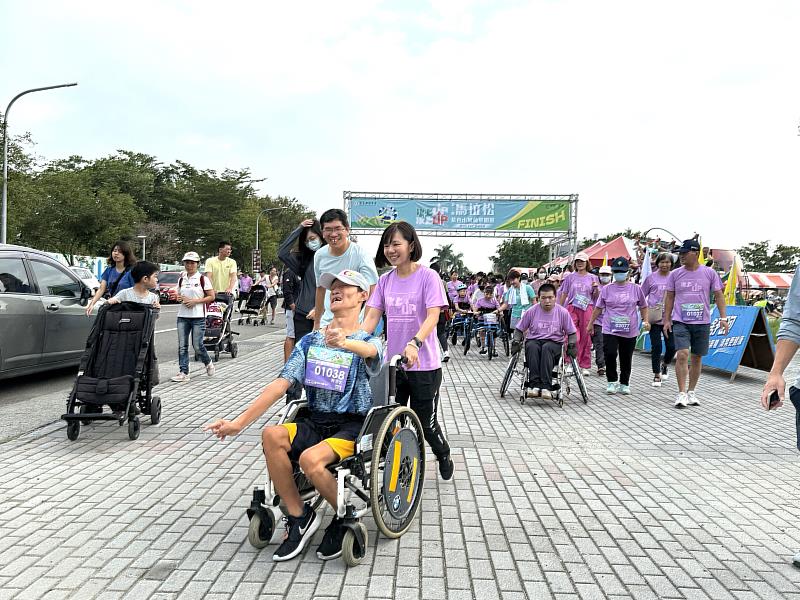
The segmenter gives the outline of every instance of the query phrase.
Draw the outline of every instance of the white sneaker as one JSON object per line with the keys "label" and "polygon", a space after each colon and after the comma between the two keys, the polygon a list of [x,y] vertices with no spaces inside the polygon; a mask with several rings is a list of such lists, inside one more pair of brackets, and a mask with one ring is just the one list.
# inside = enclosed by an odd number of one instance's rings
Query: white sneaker
{"label": "white sneaker", "polygon": [[541,397],[544,399],[552,399],[552,395],[551,391],[546,389],[542,389],[541,392]]}
{"label": "white sneaker", "polygon": [[176,382],[188,382],[190,379],[189,375],[181,372],[171,378],[171,381]]}
{"label": "white sneaker", "polygon": [[530,398],[538,398],[540,395],[541,390],[538,388],[530,388],[527,392],[526,396]]}
{"label": "white sneaker", "polygon": [[688,396],[687,401],[688,405],[691,406],[699,406],[699,402],[696,396],[696,394],[694,390],[689,390],[687,396]]}
{"label": "white sneaker", "polygon": [[651,384],[653,388],[654,387],[662,387],[662,379],[657,376],[656,376]]}
{"label": "white sneaker", "polygon": [[630,386],[628,385],[620,384],[618,390],[621,395],[630,395],[631,393]]}
{"label": "white sneaker", "polygon": [[582,374],[584,377],[588,377],[591,374],[589,369],[582,369]]}
{"label": "white sneaker", "polygon": [[209,377],[213,377],[215,373],[215,366],[213,362],[213,361],[207,364],[206,366],[206,370],[207,374]]}
{"label": "white sneaker", "polygon": [[618,386],[617,382],[609,382],[607,385],[607,394],[611,395],[616,394],[618,390]]}
{"label": "white sneaker", "polygon": [[687,405],[688,397],[685,392],[680,392],[677,396],[673,406],[676,408],[685,408]]}
{"label": "white sneaker", "polygon": [[443,354],[442,358],[442,362],[448,362],[450,358],[449,351],[444,351]]}
{"label": "white sneaker", "polygon": [[662,381],[667,381],[669,377],[668,373],[662,371],[661,377]]}

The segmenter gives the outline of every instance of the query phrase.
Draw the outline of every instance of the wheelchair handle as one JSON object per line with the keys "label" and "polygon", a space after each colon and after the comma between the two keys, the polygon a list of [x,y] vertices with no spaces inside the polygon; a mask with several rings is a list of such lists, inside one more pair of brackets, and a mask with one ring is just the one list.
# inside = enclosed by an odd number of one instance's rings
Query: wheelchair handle
{"label": "wheelchair handle", "polygon": [[406,357],[402,355],[395,355],[391,357],[389,364],[388,398],[389,405],[395,402],[396,392],[396,375],[398,364],[406,364],[408,361]]}

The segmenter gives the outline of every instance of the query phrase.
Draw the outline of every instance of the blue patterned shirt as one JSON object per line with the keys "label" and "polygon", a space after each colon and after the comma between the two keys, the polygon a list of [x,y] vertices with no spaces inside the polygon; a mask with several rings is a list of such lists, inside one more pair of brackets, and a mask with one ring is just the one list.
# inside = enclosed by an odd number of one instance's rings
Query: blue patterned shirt
{"label": "blue patterned shirt", "polygon": [[[361,330],[347,337],[353,340],[366,342],[374,345],[378,354],[368,361],[349,351],[338,349],[329,349],[325,346],[323,333],[316,331],[305,335],[296,345],[279,376],[291,382],[297,381],[304,384],[309,408],[314,413],[358,414],[365,415],[373,405],[373,401],[369,378],[378,374],[383,358],[383,346],[381,340]],[[315,354],[326,349],[351,362],[343,380],[343,392],[310,385],[306,380],[309,353]]]}

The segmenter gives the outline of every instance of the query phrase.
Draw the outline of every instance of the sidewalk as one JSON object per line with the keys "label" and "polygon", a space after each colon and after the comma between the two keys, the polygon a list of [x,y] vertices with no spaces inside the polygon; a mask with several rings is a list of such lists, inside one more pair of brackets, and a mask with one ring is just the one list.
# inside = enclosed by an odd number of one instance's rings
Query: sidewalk
{"label": "sidewalk", "polygon": [[196,376],[186,385],[167,383],[158,389],[163,403],[162,423],[154,427],[144,418],[140,439],[128,441],[127,429],[104,423],[83,427],[78,441],[70,443],[60,422],[0,445],[0,600],[8,598],[267,598],[570,599],[631,598],[800,599],[800,570],[791,566],[791,555],[799,550],[800,456],[794,446],[794,412],[790,407],[768,414],[756,406],[763,376],[746,370],[731,384],[724,375],[705,372],[701,381],[701,407],[673,410],[674,376],[660,391],[650,388],[649,356],[636,353],[632,397],[606,397],[604,380],[589,376],[590,404],[568,399],[562,409],[543,401],[520,405],[515,397],[498,398],[505,359],[488,361],[473,349],[467,358],[457,354],[445,368],[441,412],[457,466],[453,482],[440,482],[433,459],[428,463],[421,517],[401,540],[376,539],[376,529],[369,517],[370,547],[363,565],[347,570],[341,561],[320,562],[314,554],[322,529],[301,559],[279,564],[271,562],[272,545],[259,552],[248,545],[246,512],[253,485],[264,477],[258,434],[267,417],[235,439],[218,443],[199,428],[216,417],[236,415],[276,374],[282,362],[282,331],[243,341],[238,359],[222,358],[215,377]]}

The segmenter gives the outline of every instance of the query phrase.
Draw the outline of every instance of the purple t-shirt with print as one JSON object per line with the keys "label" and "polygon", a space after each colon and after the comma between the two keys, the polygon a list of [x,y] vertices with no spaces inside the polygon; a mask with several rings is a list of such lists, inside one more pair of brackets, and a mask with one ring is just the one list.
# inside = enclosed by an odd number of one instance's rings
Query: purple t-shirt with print
{"label": "purple t-shirt with print", "polygon": [[459,280],[454,281],[448,281],[446,285],[447,290],[447,294],[452,302],[455,304],[457,295],[458,295],[457,290],[459,285],[462,285],[462,282]]}
{"label": "purple t-shirt with print", "polygon": [[[492,297],[488,299],[484,295],[477,300],[475,304],[475,308],[480,312],[484,312],[488,309],[491,310],[495,310],[499,309],[499,304],[496,298]],[[483,311],[480,310],[484,309]]]}
{"label": "purple t-shirt with print", "polygon": [[602,333],[626,338],[637,337],[639,330],[639,309],[647,306],[646,300],[641,287],[631,282],[621,284],[613,283],[603,287],[598,298],[596,306],[603,309],[602,326]]}
{"label": "purple t-shirt with print", "polygon": [[695,325],[710,323],[710,300],[712,293],[724,289],[719,275],[712,268],[701,265],[695,270],[691,271],[681,267],[671,272],[668,278],[666,290],[675,294],[672,316],[672,321]]}
{"label": "purple t-shirt with print", "polygon": [[558,292],[559,296],[566,293],[566,307],[571,305],[580,310],[584,310],[594,305],[593,295],[594,283],[599,283],[599,279],[595,275],[588,273],[584,275],[580,275],[576,272],[572,272],[566,276],[562,282]]}
{"label": "purple t-shirt with print", "polygon": [[[436,272],[420,264],[414,273],[405,278],[400,278],[394,270],[381,276],[366,306],[379,309],[386,314],[387,332],[387,348],[385,355],[387,361],[392,356],[403,353],[407,344],[416,335],[427,316],[427,309],[436,307],[441,308],[448,305],[440,278]],[[409,371],[429,371],[441,368],[435,326],[419,350],[417,363]]]}
{"label": "purple t-shirt with print", "polygon": [[546,311],[540,304],[536,304],[522,315],[521,320],[516,324],[516,329],[525,332],[525,339],[545,339],[563,343],[567,335],[576,333],[576,328],[569,313],[563,306],[556,304],[551,311]]}
{"label": "purple t-shirt with print", "polygon": [[[642,290],[647,302],[648,307],[655,307],[659,305],[663,306],[669,274],[663,275],[658,271],[649,274],[641,286]],[[659,325],[663,321],[658,321]]]}

